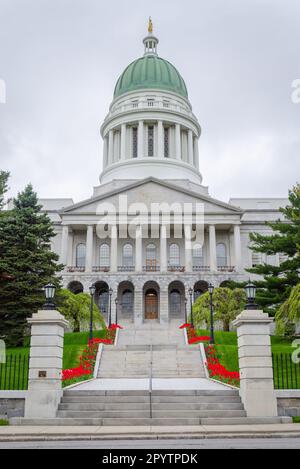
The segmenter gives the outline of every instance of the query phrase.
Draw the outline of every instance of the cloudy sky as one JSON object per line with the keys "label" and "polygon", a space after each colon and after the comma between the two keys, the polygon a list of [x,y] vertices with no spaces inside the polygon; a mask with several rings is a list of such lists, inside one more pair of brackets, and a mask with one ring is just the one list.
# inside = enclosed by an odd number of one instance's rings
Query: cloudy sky
{"label": "cloudy sky", "polygon": [[293,80],[300,77],[300,1],[293,0],[129,0],[0,0],[0,78],[6,82],[6,104],[0,104],[0,168],[11,171],[10,195],[14,195],[31,181],[40,197],[71,197],[76,201],[91,196],[93,186],[97,185],[102,163],[102,145],[99,128],[107,112],[118,76],[129,63],[143,53],[142,38],[146,35],[148,15],[152,15],[155,33],[159,38],[159,55],[171,61],[179,70],[186,82],[191,103],[202,127],[202,135],[199,146],[200,164],[204,184],[209,185],[211,195],[226,201],[229,197],[286,196],[288,190],[300,177],[300,104],[293,104],[291,97]]}

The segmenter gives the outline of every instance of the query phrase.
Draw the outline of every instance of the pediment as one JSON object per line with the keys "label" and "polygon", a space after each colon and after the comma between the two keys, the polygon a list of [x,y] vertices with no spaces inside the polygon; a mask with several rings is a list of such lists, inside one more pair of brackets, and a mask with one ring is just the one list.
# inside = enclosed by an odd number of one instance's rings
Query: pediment
{"label": "pediment", "polygon": [[179,186],[151,178],[145,180],[130,184],[124,187],[116,188],[101,195],[78,203],[64,209],[60,214],[96,214],[99,209],[99,204],[111,204],[116,208],[117,213],[121,198],[123,203],[127,202],[127,206],[138,203],[146,205],[148,212],[151,208],[152,204],[157,204],[166,203],[170,205],[177,203],[197,204],[204,203],[204,213],[209,214],[232,214],[236,215],[242,212],[240,208],[232,206],[221,201],[214,199],[199,192],[189,190]]}

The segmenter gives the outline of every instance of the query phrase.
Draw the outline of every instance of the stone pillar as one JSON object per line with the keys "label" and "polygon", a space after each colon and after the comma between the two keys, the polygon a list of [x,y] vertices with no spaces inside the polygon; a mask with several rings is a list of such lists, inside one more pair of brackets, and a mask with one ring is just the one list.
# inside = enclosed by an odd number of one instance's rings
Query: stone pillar
{"label": "stone pillar", "polygon": [[164,158],[164,152],[163,137],[164,139],[163,132],[163,123],[160,119],[157,123],[157,154],[158,158]]}
{"label": "stone pillar", "polygon": [[192,130],[188,130],[188,158],[189,164],[193,165],[194,164],[193,159],[193,134]]}
{"label": "stone pillar", "polygon": [[136,290],[135,288],[134,295],[134,323],[135,325],[139,325],[143,323],[143,313],[144,309],[143,298],[143,291],[141,290]]}
{"label": "stone pillar", "polygon": [[217,265],[216,246],[216,238],[215,225],[209,225],[209,247],[210,265],[210,269],[212,272],[217,271]]}
{"label": "stone pillar", "polygon": [[64,331],[68,328],[69,324],[61,314],[55,310],[40,310],[27,320],[31,327],[31,335],[28,392],[25,403],[25,418],[41,419],[42,418],[56,418],[57,409],[62,395],[61,373],[63,362],[63,347]]}
{"label": "stone pillar", "polygon": [[166,225],[161,225],[160,230],[160,271],[162,272],[166,272],[167,270],[167,229]]}
{"label": "stone pillar", "polygon": [[192,229],[191,225],[185,225],[184,227],[185,241],[185,271],[188,272],[192,272],[192,243],[191,241]]}
{"label": "stone pillar", "polygon": [[261,310],[244,310],[233,322],[233,326],[237,327],[239,364],[240,374],[240,395],[248,417],[277,417],[277,404],[273,382],[273,372],[271,348],[270,333],[270,325],[274,320]]}
{"label": "stone pillar", "polygon": [[68,244],[69,238],[68,240],[69,234],[69,226],[67,225],[63,225],[62,230],[61,248],[61,252],[60,261],[62,264],[67,265],[68,253]]}
{"label": "stone pillar", "polygon": [[141,272],[142,270],[142,228],[140,225],[136,227],[136,233],[135,252],[135,271],[137,272]]}
{"label": "stone pillar", "polygon": [[138,158],[143,158],[144,154],[144,123],[143,121],[139,121],[138,126]]}
{"label": "stone pillar", "polygon": [[114,150],[113,139],[114,141],[113,134],[113,130],[111,130],[109,131],[108,144],[108,165],[111,165],[113,163],[114,155]]}
{"label": "stone pillar", "polygon": [[120,153],[120,160],[125,160],[126,158],[126,124],[122,124],[121,127],[121,136]]}
{"label": "stone pillar", "polygon": [[111,228],[111,237],[110,256],[110,271],[113,272],[117,272],[117,261],[118,257],[117,253],[118,247],[117,228],[117,225],[112,225]]}
{"label": "stone pillar", "polygon": [[168,294],[168,289],[161,289],[160,292],[159,297],[160,305],[159,303],[160,320],[160,324],[164,325],[168,324],[169,320],[169,313]]}
{"label": "stone pillar", "polygon": [[234,242],[235,262],[235,267],[237,271],[240,271],[241,269],[241,257],[242,259],[241,250],[241,242],[240,229],[240,225],[234,225]]}
{"label": "stone pillar", "polygon": [[175,151],[176,159],[181,160],[181,129],[180,124],[175,124]]}
{"label": "stone pillar", "polygon": [[90,273],[92,272],[93,252],[93,225],[89,225],[87,226],[86,243],[86,253],[85,268],[85,272]]}

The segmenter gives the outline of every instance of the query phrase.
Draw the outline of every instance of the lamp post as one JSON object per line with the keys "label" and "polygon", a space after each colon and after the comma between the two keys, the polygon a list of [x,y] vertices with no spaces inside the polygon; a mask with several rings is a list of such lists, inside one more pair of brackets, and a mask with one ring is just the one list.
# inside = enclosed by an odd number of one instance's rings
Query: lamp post
{"label": "lamp post", "polygon": [[118,323],[118,299],[116,296],[115,303],[116,307],[116,311],[115,322],[117,326]]}
{"label": "lamp post", "polygon": [[43,309],[46,310],[54,310],[56,306],[53,300],[54,299],[56,287],[53,284],[49,283],[44,288],[45,295],[46,299],[46,301],[43,306]]}
{"label": "lamp post", "polygon": [[210,283],[208,287],[208,289],[210,297],[210,344],[214,344],[215,343],[214,336],[214,327],[213,308],[213,296],[214,286]]}
{"label": "lamp post", "polygon": [[249,279],[249,283],[245,286],[245,290],[247,299],[247,303],[245,307],[245,309],[250,310],[254,310],[258,308],[258,306],[259,305],[255,304],[256,290],[256,285],[252,284]]}
{"label": "lamp post", "polygon": [[113,291],[111,287],[109,290],[109,313],[108,324],[110,328],[111,325],[111,300]]}
{"label": "lamp post", "polygon": [[92,340],[93,338],[93,298],[96,290],[95,285],[91,285],[89,288],[91,300],[90,303],[90,324],[89,335],[89,339]]}
{"label": "lamp post", "polygon": [[185,304],[185,324],[187,324],[187,301],[188,301],[186,297],[185,298],[184,300]]}
{"label": "lamp post", "polygon": [[191,321],[191,325],[192,329],[194,327],[193,314],[192,306],[193,304],[192,298],[193,292],[193,288],[189,288],[190,302],[190,309]]}

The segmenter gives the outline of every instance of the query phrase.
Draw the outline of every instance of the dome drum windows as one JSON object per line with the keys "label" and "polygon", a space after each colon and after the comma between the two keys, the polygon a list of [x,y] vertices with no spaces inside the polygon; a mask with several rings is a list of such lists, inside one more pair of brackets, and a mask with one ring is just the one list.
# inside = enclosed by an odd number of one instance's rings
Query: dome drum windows
{"label": "dome drum windows", "polygon": [[132,127],[132,156],[133,158],[137,158],[138,154],[138,128],[136,127]]}
{"label": "dome drum windows", "polygon": [[154,126],[152,125],[148,125],[148,155],[149,157],[153,157],[154,155]]}
{"label": "dome drum windows", "polygon": [[169,157],[169,127],[164,127],[164,157],[167,158]]}

